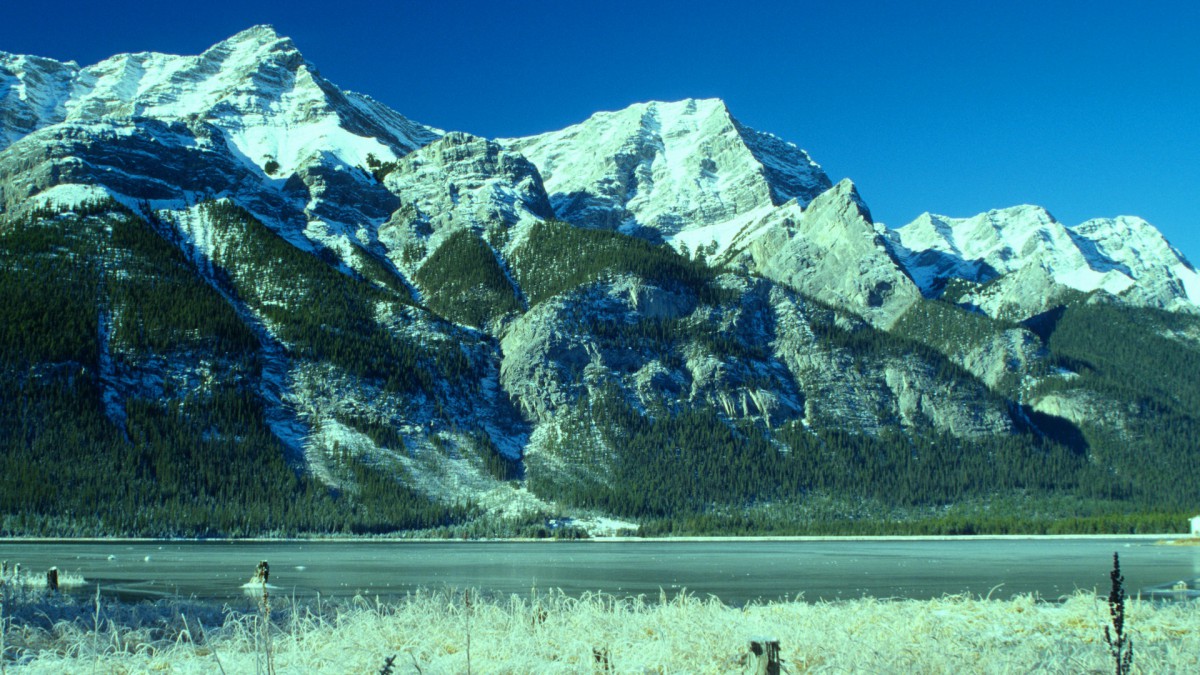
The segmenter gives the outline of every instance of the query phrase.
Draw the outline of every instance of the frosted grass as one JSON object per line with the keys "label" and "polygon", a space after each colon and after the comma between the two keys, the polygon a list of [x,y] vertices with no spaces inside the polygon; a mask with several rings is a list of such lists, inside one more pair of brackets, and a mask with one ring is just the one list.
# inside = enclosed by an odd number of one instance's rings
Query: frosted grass
{"label": "frosted grass", "polygon": [[[477,673],[592,673],[600,669],[595,652],[606,652],[614,673],[727,673],[747,670],[748,639],[761,635],[779,639],[786,672],[1059,673],[1109,672],[1112,665],[1101,635],[1109,616],[1103,599],[1081,593],[1055,604],[1025,596],[1005,601],[954,596],[928,601],[862,599],[832,603],[776,602],[736,608],[687,594],[650,600],[595,594],[572,598],[557,592],[481,600],[474,592],[468,605],[460,592],[417,593],[393,604],[360,599],[334,607],[317,603],[301,606],[276,597],[272,628],[272,655],[277,673],[377,673],[388,656],[396,655],[395,673],[461,673],[469,671]],[[81,604],[72,611],[47,612],[43,607],[12,618],[6,627],[7,673],[117,672],[124,673],[251,673],[262,667],[261,635],[255,614],[182,603],[150,605],[102,605],[99,612]],[[1134,641],[1136,673],[1200,672],[1200,605],[1193,602],[1158,604],[1131,600],[1127,614]]]}

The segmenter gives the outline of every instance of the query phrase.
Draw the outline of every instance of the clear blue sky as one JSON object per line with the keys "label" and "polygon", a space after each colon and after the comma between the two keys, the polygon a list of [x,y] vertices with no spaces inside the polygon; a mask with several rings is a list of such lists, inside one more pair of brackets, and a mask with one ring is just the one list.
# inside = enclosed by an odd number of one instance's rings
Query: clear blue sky
{"label": "clear blue sky", "polygon": [[192,54],[254,23],[272,23],[337,85],[369,94],[419,122],[491,137],[532,134],[579,122],[594,111],[617,109],[638,101],[720,96],[743,123],[778,135],[808,150],[833,178],[854,179],[877,219],[897,227],[926,210],[957,217],[1020,203],[1040,203],[1068,225],[1096,216],[1139,215],[1153,222],[1197,265],[1200,260],[1200,34],[1200,2],[974,2],[768,2],[527,0],[523,2],[256,2],[153,3],[117,1],[57,3],[48,11],[28,2],[9,2],[0,25],[0,50],[93,63],[114,53],[145,50]]}

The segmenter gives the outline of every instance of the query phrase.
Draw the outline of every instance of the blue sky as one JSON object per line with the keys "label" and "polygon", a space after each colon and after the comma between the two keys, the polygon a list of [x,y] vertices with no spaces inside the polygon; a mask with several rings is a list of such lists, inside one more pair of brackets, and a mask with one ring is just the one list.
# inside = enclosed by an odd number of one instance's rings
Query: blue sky
{"label": "blue sky", "polygon": [[1068,225],[1096,216],[1139,215],[1157,225],[1194,263],[1200,265],[1197,202],[1200,196],[1200,2],[818,2],[601,2],[531,0],[524,2],[255,2],[135,3],[59,2],[52,11],[11,2],[0,25],[0,50],[90,63],[129,50],[194,53],[252,24],[269,23],[293,39],[307,58],[338,86],[368,93],[417,121],[490,137],[532,134],[579,122],[594,111],[617,109],[641,100],[722,97],[740,121],[806,148],[834,179],[854,179],[877,219],[897,227],[927,210],[956,217],[1021,203],[1041,204]]}

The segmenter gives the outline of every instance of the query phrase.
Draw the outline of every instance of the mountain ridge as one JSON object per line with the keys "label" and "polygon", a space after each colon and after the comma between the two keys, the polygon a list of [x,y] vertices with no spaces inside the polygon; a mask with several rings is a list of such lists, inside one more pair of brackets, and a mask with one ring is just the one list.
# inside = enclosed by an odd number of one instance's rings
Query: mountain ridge
{"label": "mountain ridge", "polygon": [[[969,218],[950,218],[926,213],[908,225],[893,231],[890,240],[898,256],[926,295],[936,295],[948,277],[984,284],[1031,265],[1043,267],[1055,285],[1083,292],[1102,290],[1113,295],[1125,294],[1135,303],[1175,310],[1195,312],[1200,295],[1200,278],[1191,265],[1154,227],[1142,219],[1126,216],[1107,219],[1093,219],[1073,227],[1064,226],[1042,207],[1027,205],[994,210]],[[983,301],[981,307],[995,306]]]}

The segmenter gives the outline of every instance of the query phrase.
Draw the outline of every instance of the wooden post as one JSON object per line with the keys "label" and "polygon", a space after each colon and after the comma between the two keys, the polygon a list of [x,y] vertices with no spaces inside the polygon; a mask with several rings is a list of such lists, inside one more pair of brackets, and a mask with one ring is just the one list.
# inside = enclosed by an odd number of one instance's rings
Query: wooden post
{"label": "wooden post", "polygon": [[55,567],[51,567],[47,572],[47,590],[53,592],[59,590],[59,578],[58,569]]}
{"label": "wooden post", "polygon": [[778,640],[771,638],[752,638],[750,642],[750,651],[756,661],[754,671],[755,675],[780,675],[781,671],[780,652],[780,645]]}
{"label": "wooden post", "polygon": [[253,583],[267,584],[269,577],[269,566],[268,562],[264,560],[259,562],[252,580]]}

